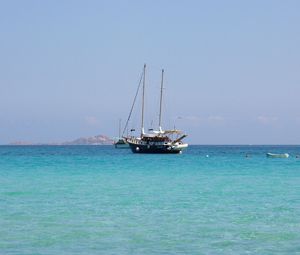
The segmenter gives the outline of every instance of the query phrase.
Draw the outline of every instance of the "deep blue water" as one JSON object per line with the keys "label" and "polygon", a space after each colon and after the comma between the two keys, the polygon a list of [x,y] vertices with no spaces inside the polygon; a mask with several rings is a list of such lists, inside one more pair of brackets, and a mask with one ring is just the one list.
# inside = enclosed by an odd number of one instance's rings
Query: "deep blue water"
{"label": "deep blue water", "polygon": [[[300,158],[295,157],[300,154],[300,146],[192,146],[181,155],[149,155],[133,154],[128,150],[115,149],[111,146],[0,146],[0,254],[169,254],[300,254]],[[291,157],[286,159],[270,159],[265,156],[266,152],[290,153]]]}

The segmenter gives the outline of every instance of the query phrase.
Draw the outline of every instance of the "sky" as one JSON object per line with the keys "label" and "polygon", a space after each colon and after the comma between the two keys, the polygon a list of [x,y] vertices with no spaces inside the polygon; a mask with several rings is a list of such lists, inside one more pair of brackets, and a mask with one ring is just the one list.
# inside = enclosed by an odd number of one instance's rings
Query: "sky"
{"label": "sky", "polygon": [[[251,1],[216,0],[208,1],[188,0],[140,1],[44,0],[10,1],[0,0],[0,145],[15,141],[46,142],[61,142],[81,137],[102,134],[115,138],[118,134],[118,122],[121,117],[123,124],[127,118],[144,63],[147,63],[146,84],[146,127],[156,127],[158,119],[160,76],[161,69],[165,68],[163,122],[163,128],[180,128],[188,134],[187,142],[194,144],[300,144],[300,1],[255,0]],[[130,126],[138,129],[140,125],[140,102],[137,103]]]}

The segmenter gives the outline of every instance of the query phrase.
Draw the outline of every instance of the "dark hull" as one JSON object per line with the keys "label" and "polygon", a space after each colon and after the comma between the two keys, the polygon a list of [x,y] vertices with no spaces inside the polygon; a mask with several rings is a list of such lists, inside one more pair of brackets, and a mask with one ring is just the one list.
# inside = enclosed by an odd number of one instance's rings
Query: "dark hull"
{"label": "dark hull", "polygon": [[131,149],[133,153],[141,153],[158,154],[177,154],[181,152],[180,150],[170,150],[169,147],[171,146],[157,145],[145,145],[135,144],[129,143],[130,149]]}

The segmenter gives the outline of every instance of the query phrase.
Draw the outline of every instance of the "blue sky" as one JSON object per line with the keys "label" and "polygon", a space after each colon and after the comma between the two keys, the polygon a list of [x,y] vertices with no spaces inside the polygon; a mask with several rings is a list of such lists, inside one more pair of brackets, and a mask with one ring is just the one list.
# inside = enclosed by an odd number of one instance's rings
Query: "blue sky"
{"label": "blue sky", "polygon": [[[164,126],[168,128],[175,126],[189,133],[188,142],[199,144],[300,144],[300,46],[300,1],[294,1],[145,1],[13,1],[0,1],[0,144],[18,140],[37,142],[64,141],[83,136],[102,134],[117,136],[119,118],[126,120],[143,65],[147,63],[147,73],[146,124],[157,123],[159,93],[160,69],[165,68],[165,79]],[[139,127],[139,114],[136,110],[130,127]]]}

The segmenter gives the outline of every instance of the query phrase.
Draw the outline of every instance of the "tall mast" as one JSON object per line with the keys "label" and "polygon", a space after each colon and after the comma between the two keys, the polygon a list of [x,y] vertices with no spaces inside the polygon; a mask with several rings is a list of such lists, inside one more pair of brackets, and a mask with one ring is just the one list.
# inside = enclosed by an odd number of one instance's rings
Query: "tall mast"
{"label": "tall mast", "polygon": [[144,134],[144,109],[145,93],[145,84],[146,68],[146,64],[144,64],[143,77],[143,85],[142,100],[142,112],[141,127],[141,136],[145,135]]}
{"label": "tall mast", "polygon": [[160,99],[160,105],[159,120],[159,131],[162,131],[161,123],[162,117],[162,107],[163,91],[163,85],[164,73],[164,69],[162,69],[161,84]]}
{"label": "tall mast", "polygon": [[119,138],[121,138],[121,119],[119,119]]}

